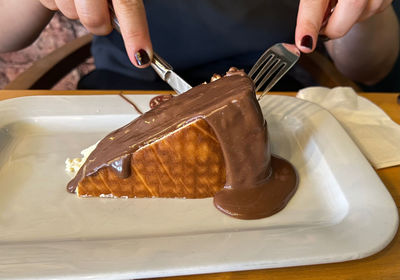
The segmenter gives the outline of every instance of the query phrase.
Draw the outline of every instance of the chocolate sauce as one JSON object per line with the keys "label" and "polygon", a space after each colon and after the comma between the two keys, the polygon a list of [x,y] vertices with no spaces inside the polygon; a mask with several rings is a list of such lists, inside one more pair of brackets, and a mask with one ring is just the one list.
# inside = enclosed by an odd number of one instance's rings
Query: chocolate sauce
{"label": "chocolate sauce", "polygon": [[131,173],[131,167],[130,169],[131,161],[131,155],[129,154],[127,154],[114,161],[110,164],[110,166],[117,175],[119,178],[124,179],[130,177]]}
{"label": "chocolate sauce", "polygon": [[165,94],[163,95],[159,95],[151,99],[149,103],[150,108],[153,109],[157,106],[173,98],[173,95],[169,94]]}
{"label": "chocolate sauce", "polygon": [[118,95],[122,98],[128,103],[141,115],[144,113],[139,109],[135,103],[131,101],[125,96],[121,93]]}
{"label": "chocolate sauce", "polygon": [[239,75],[231,75],[208,84],[203,84],[193,88],[184,94],[177,96],[149,111],[125,126],[111,133],[98,143],[97,147],[88,158],[76,176],[67,186],[68,191],[74,192],[78,184],[83,178],[94,174],[103,167],[111,167],[122,179],[130,176],[129,163],[132,153],[185,125],[199,118],[206,120],[216,134],[224,156],[226,172],[226,185],[214,196],[214,203],[217,208],[224,213],[237,218],[246,219],[255,219],[269,216],[281,210],[288,202],[295,192],[298,182],[297,175],[292,165],[285,160],[271,155],[267,126],[254,92],[253,83],[247,76]]}

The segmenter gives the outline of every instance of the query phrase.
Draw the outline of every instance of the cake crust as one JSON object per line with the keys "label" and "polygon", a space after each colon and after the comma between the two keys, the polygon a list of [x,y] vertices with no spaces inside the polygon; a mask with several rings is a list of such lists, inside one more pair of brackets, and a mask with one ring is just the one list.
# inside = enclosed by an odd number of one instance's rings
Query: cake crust
{"label": "cake crust", "polygon": [[129,162],[131,173],[127,178],[122,178],[109,167],[104,167],[94,174],[86,177],[78,183],[77,194],[81,196],[93,196],[139,198],[148,197],[183,198],[201,198],[212,197],[223,188],[226,180],[224,161],[220,145],[213,131],[204,119],[199,119],[133,153]]}

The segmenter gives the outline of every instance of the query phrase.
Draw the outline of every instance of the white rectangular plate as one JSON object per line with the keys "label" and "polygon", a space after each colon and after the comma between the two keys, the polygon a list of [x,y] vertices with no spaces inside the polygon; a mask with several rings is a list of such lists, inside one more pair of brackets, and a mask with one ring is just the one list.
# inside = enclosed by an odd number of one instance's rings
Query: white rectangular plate
{"label": "white rectangular plate", "polygon": [[[367,161],[339,124],[328,112],[314,104],[288,97],[270,95],[262,99],[261,106],[268,123],[273,152],[291,161],[299,172],[300,182],[298,191],[284,210],[269,218],[249,221],[239,220],[227,216],[214,209],[212,198],[195,200],[165,199],[127,199],[79,198],[65,191],[65,187],[70,178],[64,171],[64,162],[67,157],[78,157],[81,150],[96,142],[110,132],[139,116],[132,107],[118,96],[51,96],[18,98],[0,102],[0,279],[60,278],[65,279],[125,279],[281,267],[344,261],[365,257],[382,249],[391,241],[398,227],[397,209],[390,195]],[[130,95],[131,99],[144,111],[148,110],[149,100],[155,95]]]}

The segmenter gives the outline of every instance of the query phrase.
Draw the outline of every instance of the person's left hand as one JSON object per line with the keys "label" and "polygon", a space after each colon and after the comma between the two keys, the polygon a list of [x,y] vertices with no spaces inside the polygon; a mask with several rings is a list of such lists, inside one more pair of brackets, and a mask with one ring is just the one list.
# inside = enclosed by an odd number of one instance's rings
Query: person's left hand
{"label": "person's left hand", "polygon": [[[319,33],[331,39],[336,39],[344,36],[356,23],[367,19],[374,15],[383,11],[391,5],[392,0],[307,0],[300,0],[299,8],[298,12],[295,39],[296,46],[304,53],[311,53],[315,48]],[[332,6],[334,8],[331,14]]]}

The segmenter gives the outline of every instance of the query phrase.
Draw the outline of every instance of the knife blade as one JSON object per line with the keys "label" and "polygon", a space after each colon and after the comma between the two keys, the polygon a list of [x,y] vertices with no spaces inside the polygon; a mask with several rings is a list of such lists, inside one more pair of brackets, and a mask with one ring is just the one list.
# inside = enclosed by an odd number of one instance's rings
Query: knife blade
{"label": "knife blade", "polygon": [[165,80],[173,89],[173,90],[179,94],[181,94],[191,89],[192,88],[189,84],[173,71],[169,71],[166,75],[166,79]]}
{"label": "knife blade", "polygon": [[[152,67],[159,76],[163,80],[168,83],[171,87],[177,94],[181,94],[187,91],[192,88],[188,83],[177,74],[173,70],[172,66],[154,52],[151,64]],[[109,8],[112,21],[112,26],[113,24],[114,29],[121,33],[119,23],[116,17],[114,9],[111,3],[109,1]]]}
{"label": "knife blade", "polygon": [[192,88],[186,81],[182,79],[179,75],[174,72],[172,66],[170,65],[163,59],[155,53],[153,55],[153,60],[151,64],[152,67],[155,71],[161,78],[163,80],[169,84],[174,90],[176,93],[181,94],[187,91]]}

